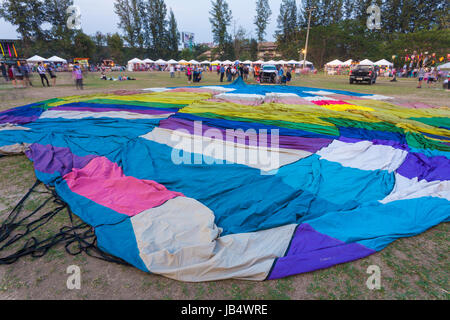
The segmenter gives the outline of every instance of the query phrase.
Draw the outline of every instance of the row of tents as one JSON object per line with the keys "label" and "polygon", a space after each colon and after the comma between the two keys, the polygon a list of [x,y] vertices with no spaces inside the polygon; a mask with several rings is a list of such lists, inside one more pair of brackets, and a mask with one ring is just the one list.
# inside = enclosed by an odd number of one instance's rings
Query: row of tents
{"label": "row of tents", "polygon": [[326,64],[325,67],[338,67],[340,66],[345,67],[349,67],[356,64],[366,66],[372,66],[389,67],[393,67],[393,63],[390,62],[384,59],[374,62],[368,59],[363,60],[358,63],[350,59],[344,62],[341,61],[337,59]]}
{"label": "row of tents", "polygon": [[26,60],[29,63],[47,62],[60,63],[67,63],[67,60],[64,59],[57,56],[54,56],[50,58],[46,59],[40,56],[36,55]]}
{"label": "row of tents", "polygon": [[[167,65],[228,65],[241,64],[248,65],[260,65],[264,64],[283,65],[303,65],[305,61],[299,61],[293,60],[287,61],[281,60],[277,61],[271,60],[266,62],[261,60],[255,61],[245,60],[247,61],[238,61],[240,60],[232,61],[228,60],[222,61],[217,60],[211,61],[206,60],[201,62],[194,60],[187,61],[185,60],[181,60],[177,61],[172,59],[167,61],[160,59],[155,61],[148,59],[143,60],[136,58],[128,61],[128,66],[131,67],[137,64],[144,64]],[[312,62],[306,61],[306,66],[312,66],[313,64]]]}

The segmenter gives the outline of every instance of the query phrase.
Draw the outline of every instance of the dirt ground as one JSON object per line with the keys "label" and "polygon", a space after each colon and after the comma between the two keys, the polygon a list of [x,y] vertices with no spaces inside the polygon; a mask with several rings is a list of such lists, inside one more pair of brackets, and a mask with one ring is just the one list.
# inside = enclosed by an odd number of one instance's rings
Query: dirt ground
{"label": "dirt ground", "polygon": [[[43,258],[26,257],[11,265],[0,265],[0,299],[141,299],[170,300],[175,299],[198,300],[287,299],[449,299],[449,223],[438,226],[416,237],[398,240],[383,251],[364,259],[311,273],[299,275],[276,281],[254,282],[232,280],[200,283],[183,283],[144,273],[135,268],[102,261],[85,255],[70,256],[62,245],[52,249]],[[416,89],[417,84],[414,80],[402,79],[396,85],[382,78],[376,86],[349,86],[347,77],[330,77],[318,75],[294,80],[293,85],[382,94],[412,101],[417,101],[440,106],[450,107],[449,93],[438,88]],[[31,162],[24,156],[0,157],[0,223],[5,219],[10,211],[34,183],[35,177]],[[0,82],[0,111],[42,100],[78,94],[68,74],[60,74],[56,87],[44,88],[34,79],[35,88],[15,89],[9,85]],[[88,76],[83,94],[156,87],[188,85],[184,77],[170,79],[166,73],[127,73],[138,80],[123,82],[101,81],[98,74]],[[68,215],[64,211],[35,235],[39,240],[47,237],[69,223]],[[368,278],[367,267],[377,265],[381,270],[381,290],[369,290],[365,284]],[[81,271],[81,290],[69,290],[66,285],[68,277],[67,268],[72,265],[79,266]],[[25,206],[25,211],[30,212],[39,204],[40,196],[34,196]],[[216,74],[206,74],[204,84],[219,84]]]}

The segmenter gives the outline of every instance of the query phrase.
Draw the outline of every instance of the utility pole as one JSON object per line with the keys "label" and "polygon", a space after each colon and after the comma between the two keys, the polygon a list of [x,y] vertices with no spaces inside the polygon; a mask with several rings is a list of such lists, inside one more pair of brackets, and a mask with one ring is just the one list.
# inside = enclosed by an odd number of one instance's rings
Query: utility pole
{"label": "utility pole", "polygon": [[308,46],[309,38],[310,28],[312,12],[314,10],[318,8],[316,7],[311,7],[305,10],[308,12],[309,12],[308,27],[307,31],[307,35],[305,49],[304,56],[303,69],[305,69],[306,65],[306,61],[308,50]]}

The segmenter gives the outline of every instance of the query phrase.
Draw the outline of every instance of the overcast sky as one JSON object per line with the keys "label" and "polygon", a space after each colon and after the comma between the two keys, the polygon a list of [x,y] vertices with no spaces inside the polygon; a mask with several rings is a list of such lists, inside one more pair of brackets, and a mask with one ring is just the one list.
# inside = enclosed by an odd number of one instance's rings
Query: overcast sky
{"label": "overcast sky", "polygon": [[[211,26],[209,20],[209,11],[211,7],[211,0],[165,0],[167,7],[172,8],[175,14],[180,32],[190,32],[195,33],[195,42],[212,42]],[[97,31],[104,33],[110,33],[118,31],[118,18],[114,11],[114,0],[74,0],[74,4],[80,7],[82,14],[82,28],[85,33],[92,35]],[[250,35],[256,36],[255,28],[253,23],[255,14],[256,0],[227,0],[233,15],[233,19],[236,23],[237,28],[240,25],[244,27]],[[276,21],[279,11],[281,0],[268,0],[272,10],[271,22],[268,27],[266,39],[273,42],[273,35],[276,29]],[[4,20],[0,19],[0,38],[16,39],[18,35],[15,30],[16,28]],[[233,33],[232,25],[228,32]]]}

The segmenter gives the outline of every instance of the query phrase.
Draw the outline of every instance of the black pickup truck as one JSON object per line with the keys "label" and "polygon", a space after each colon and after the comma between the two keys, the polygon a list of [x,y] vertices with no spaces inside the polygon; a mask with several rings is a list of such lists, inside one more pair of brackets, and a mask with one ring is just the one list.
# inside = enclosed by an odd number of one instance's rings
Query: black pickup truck
{"label": "black pickup truck", "polygon": [[358,65],[358,66],[351,70],[350,73],[350,84],[362,82],[366,82],[370,85],[375,84],[377,79],[377,74],[376,70],[374,66],[364,66]]}

